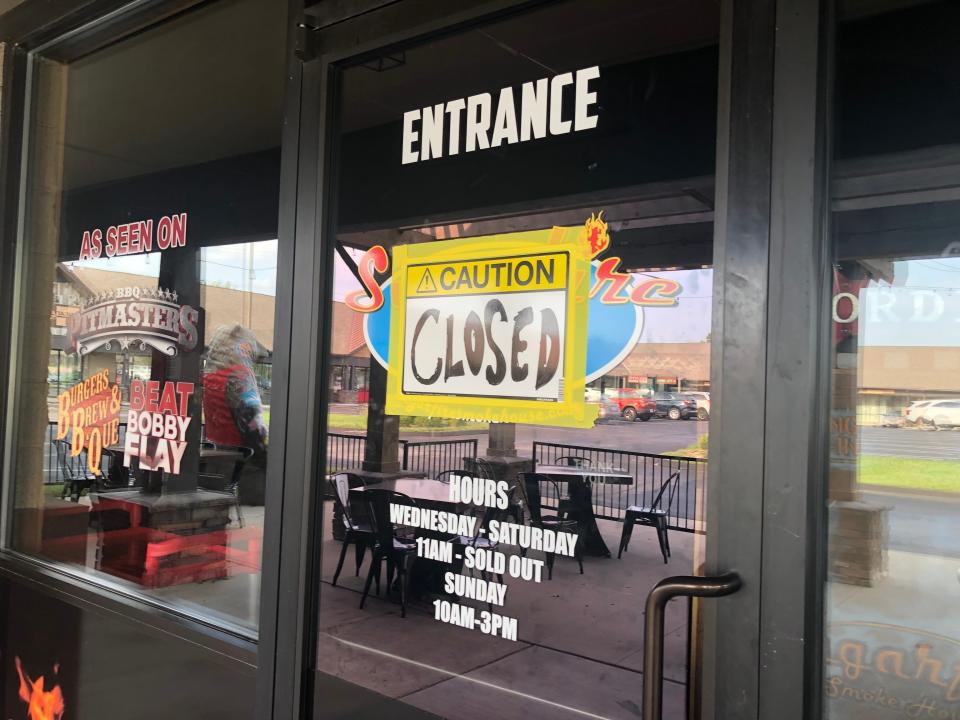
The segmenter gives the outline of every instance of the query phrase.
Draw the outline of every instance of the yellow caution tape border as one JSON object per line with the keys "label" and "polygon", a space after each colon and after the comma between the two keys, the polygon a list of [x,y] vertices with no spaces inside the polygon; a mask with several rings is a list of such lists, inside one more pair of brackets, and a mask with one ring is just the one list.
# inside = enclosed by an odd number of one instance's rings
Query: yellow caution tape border
{"label": "yellow caution tape border", "polygon": [[[454,418],[583,428],[592,426],[596,416],[596,408],[586,403],[585,382],[590,256],[588,245],[582,241],[582,227],[554,227],[548,229],[398,246],[393,249],[393,273],[386,406],[386,414]],[[564,399],[555,402],[526,399],[404,393],[402,389],[403,354],[407,297],[418,297],[408,293],[408,269],[413,266],[466,263],[494,258],[539,256],[566,252],[568,259],[567,302],[563,372]],[[443,297],[434,295],[420,295],[419,297]]]}

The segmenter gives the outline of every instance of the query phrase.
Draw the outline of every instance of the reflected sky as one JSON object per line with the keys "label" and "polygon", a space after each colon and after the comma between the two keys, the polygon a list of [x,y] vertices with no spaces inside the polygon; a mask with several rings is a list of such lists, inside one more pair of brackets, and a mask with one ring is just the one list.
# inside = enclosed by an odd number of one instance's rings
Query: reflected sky
{"label": "reflected sky", "polygon": [[[268,240],[251,243],[241,243],[201,248],[201,263],[204,283],[239,290],[250,290],[256,293],[274,296],[276,289],[278,240]],[[161,252],[140,254],[65,263],[68,267],[91,268],[109,271],[142,275],[157,278],[160,268]]]}

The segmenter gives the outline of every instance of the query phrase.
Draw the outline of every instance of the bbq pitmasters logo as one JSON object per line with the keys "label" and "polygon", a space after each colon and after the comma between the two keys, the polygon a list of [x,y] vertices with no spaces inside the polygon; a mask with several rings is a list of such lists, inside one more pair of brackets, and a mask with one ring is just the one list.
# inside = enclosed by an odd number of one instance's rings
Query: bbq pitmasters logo
{"label": "bbq pitmasters logo", "polygon": [[102,293],[87,300],[81,310],[68,318],[68,330],[71,348],[82,356],[99,349],[121,352],[131,349],[145,351],[151,347],[168,356],[176,356],[179,350],[191,351],[198,342],[198,310],[188,305],[179,305],[177,292],[158,288],[129,287]]}

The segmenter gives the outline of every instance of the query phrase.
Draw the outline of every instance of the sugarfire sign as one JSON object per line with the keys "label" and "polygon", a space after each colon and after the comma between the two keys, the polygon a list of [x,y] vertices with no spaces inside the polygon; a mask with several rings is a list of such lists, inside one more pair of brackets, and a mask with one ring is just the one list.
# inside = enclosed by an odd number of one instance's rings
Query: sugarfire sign
{"label": "sugarfire sign", "polygon": [[132,348],[145,351],[149,346],[168,356],[176,356],[179,350],[191,351],[198,342],[198,310],[188,305],[178,304],[177,292],[158,288],[128,287],[102,293],[87,300],[79,312],[70,316],[67,321],[71,348],[83,356],[101,348],[110,351],[122,352]]}
{"label": "sugarfire sign", "polygon": [[578,427],[589,426],[593,419],[585,400],[586,316],[589,281],[589,254],[575,229],[553,229],[398,247],[394,249],[393,301],[391,311],[387,412],[391,414],[470,418],[509,422],[537,422]]}

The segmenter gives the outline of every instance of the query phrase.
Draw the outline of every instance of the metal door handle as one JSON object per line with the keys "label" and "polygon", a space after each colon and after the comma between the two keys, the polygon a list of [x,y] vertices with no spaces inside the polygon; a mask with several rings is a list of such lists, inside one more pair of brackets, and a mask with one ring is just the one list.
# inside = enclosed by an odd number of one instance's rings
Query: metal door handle
{"label": "metal door handle", "polygon": [[742,587],[742,580],[736,572],[728,572],[718,576],[676,576],[663,579],[650,592],[646,601],[643,677],[644,688],[643,697],[643,720],[662,720],[663,672],[663,656],[665,608],[668,601],[676,597],[723,597],[737,592]]}

